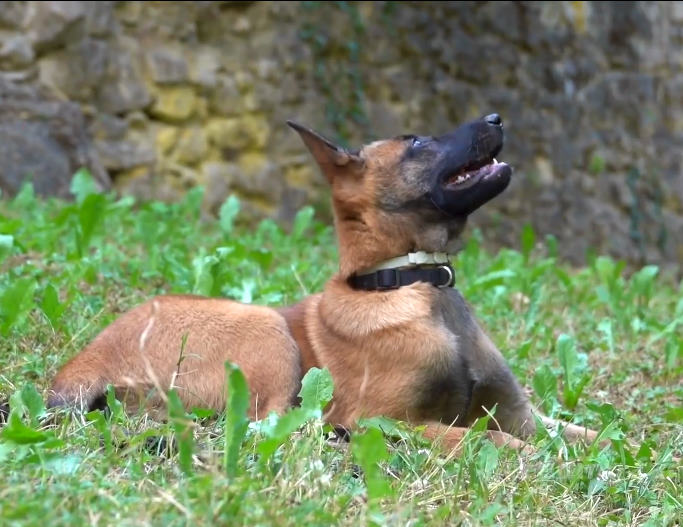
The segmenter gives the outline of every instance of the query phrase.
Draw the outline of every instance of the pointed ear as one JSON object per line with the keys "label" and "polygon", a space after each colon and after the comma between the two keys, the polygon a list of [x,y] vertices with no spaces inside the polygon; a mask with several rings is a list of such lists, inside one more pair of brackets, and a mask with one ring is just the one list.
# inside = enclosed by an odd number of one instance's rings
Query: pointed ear
{"label": "pointed ear", "polygon": [[298,123],[288,120],[287,124],[297,132],[321,168],[326,177],[331,181],[335,175],[349,170],[353,171],[357,171],[363,167],[363,161],[361,157],[332,142],[314,131]]}

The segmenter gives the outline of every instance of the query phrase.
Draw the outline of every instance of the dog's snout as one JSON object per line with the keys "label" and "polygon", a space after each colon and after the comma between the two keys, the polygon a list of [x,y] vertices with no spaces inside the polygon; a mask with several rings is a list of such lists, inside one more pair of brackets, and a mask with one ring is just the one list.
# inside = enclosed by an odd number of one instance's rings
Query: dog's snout
{"label": "dog's snout", "polygon": [[485,121],[490,124],[493,125],[498,126],[502,126],[502,120],[499,114],[495,113],[494,113],[485,117]]}

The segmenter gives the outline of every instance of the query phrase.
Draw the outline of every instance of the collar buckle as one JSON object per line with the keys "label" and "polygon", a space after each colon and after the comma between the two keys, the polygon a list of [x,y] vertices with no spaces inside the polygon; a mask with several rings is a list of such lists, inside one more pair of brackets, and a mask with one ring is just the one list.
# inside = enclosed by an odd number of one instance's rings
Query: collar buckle
{"label": "collar buckle", "polygon": [[454,285],[454,274],[453,270],[450,265],[443,265],[438,267],[440,268],[438,269],[442,269],[446,271],[448,275],[448,279],[446,283],[444,284],[437,285],[438,288],[445,288],[450,287]]}

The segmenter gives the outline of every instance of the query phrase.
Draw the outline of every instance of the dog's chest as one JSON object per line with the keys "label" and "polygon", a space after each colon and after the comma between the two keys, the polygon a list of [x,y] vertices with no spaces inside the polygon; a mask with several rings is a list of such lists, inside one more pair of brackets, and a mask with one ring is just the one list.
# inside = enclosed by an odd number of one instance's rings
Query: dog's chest
{"label": "dog's chest", "polygon": [[[380,304],[358,321],[348,316],[349,310],[340,310],[337,304],[320,304],[320,308],[311,311],[323,315],[309,332],[318,363],[330,368],[335,384],[334,408],[329,418],[346,424],[361,415],[383,415],[400,419],[410,418],[459,423],[466,419],[470,405],[473,383],[468,360],[471,347],[467,333],[462,333],[467,315],[458,315],[459,305],[454,305],[447,293],[434,296],[427,290],[428,295],[420,295],[415,308],[408,310],[409,302],[394,302],[390,307]],[[425,305],[425,297],[430,299]]]}
{"label": "dog's chest", "polygon": [[435,419],[461,425],[466,419],[470,408],[474,386],[476,381],[469,365],[474,353],[472,348],[476,343],[476,325],[462,297],[454,290],[450,290],[440,295],[434,305],[434,319],[441,331],[448,335],[448,345],[439,351],[437,356],[426,364],[417,377],[416,389],[417,399],[416,409],[422,418]]}
{"label": "dog's chest", "polygon": [[418,376],[415,391],[416,395],[415,406],[416,413],[424,419],[443,421],[452,424],[460,425],[468,416],[474,382],[470,375],[467,365],[457,354],[453,354],[438,367],[433,366],[426,369]]}

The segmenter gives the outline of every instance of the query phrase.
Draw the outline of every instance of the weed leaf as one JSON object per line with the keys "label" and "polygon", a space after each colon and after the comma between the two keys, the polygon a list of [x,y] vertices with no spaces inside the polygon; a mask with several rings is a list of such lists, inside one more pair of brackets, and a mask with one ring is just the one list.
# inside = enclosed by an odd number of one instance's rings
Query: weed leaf
{"label": "weed leaf", "polygon": [[74,195],[78,204],[82,204],[87,197],[98,192],[94,179],[91,174],[87,169],[82,168],[75,173],[70,184],[70,191],[72,195]]}
{"label": "weed leaf", "polygon": [[557,396],[557,377],[548,365],[544,364],[535,373],[532,379],[532,386],[536,394],[543,402],[543,406],[546,413],[550,413]]}
{"label": "weed leaf", "polygon": [[225,366],[227,382],[227,398],[225,434],[224,466],[227,476],[232,477],[237,475],[237,464],[241,445],[248,428],[247,412],[249,407],[249,391],[246,379],[237,365],[227,362]]}
{"label": "weed leaf", "polygon": [[222,205],[219,211],[219,224],[222,231],[225,236],[228,236],[232,233],[235,219],[239,213],[241,206],[239,199],[234,195],[230,195]]}
{"label": "weed leaf", "polygon": [[328,369],[311,368],[306,374],[302,381],[302,386],[298,396],[301,398],[301,407],[310,412],[315,413],[316,417],[320,417],[322,409],[329,403],[332,398],[333,392],[333,381],[330,373]]}
{"label": "weed leaf", "polygon": [[354,435],[351,446],[353,457],[363,470],[367,489],[368,500],[372,506],[382,498],[388,497],[392,494],[392,490],[387,479],[383,474],[380,465],[381,461],[386,461],[389,457],[383,435],[377,428],[369,428],[365,432]]}
{"label": "weed leaf", "polygon": [[175,438],[178,446],[180,467],[185,475],[191,475],[193,471],[192,457],[194,449],[193,422],[187,414],[181,400],[174,388],[168,391],[168,405],[169,419],[175,434]]}
{"label": "weed leaf", "polygon": [[35,279],[26,277],[19,279],[10,284],[4,291],[0,292],[0,335],[4,336],[8,336],[12,328],[20,323],[33,306],[33,295],[36,285]]}

